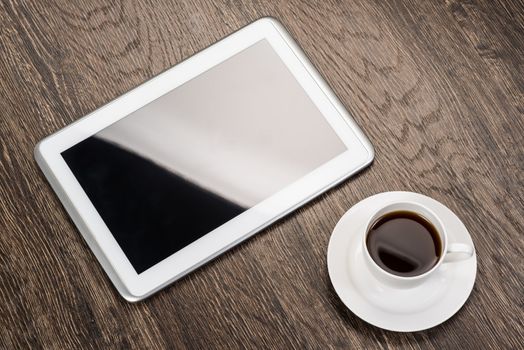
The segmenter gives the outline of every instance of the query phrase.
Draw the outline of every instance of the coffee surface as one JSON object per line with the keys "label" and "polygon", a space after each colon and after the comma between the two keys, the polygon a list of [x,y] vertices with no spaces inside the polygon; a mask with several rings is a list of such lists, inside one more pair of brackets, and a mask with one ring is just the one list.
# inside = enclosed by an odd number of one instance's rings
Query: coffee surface
{"label": "coffee surface", "polygon": [[383,269],[393,274],[404,277],[410,277],[420,275],[430,270],[438,261],[441,255],[442,245],[439,234],[436,229],[431,223],[421,216],[413,212],[407,211],[394,211],[383,216],[374,223],[368,232],[366,242],[368,250],[373,260]]}

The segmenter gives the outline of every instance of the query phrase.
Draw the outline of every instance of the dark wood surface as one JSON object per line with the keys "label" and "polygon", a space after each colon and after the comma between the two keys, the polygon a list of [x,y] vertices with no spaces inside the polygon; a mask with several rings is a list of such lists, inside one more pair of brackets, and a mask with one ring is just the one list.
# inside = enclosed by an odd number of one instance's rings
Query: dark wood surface
{"label": "dark wood surface", "polygon": [[[238,1],[73,1],[1,0],[0,13],[0,348],[25,348],[277,348],[521,348],[524,341],[524,243],[524,4],[520,1],[465,0],[415,1]],[[116,292],[37,167],[32,154],[36,142],[255,19],[271,15],[283,23],[342,100],[377,149],[375,163],[359,175],[332,190],[225,255],[142,303],[128,304]],[[453,209],[468,227],[477,247],[479,275],[469,301],[453,318],[431,330],[409,334],[392,333],[370,326],[346,309],[334,293],[326,270],[326,248],[332,230],[343,213],[360,199],[387,190],[409,190],[429,195]]]}

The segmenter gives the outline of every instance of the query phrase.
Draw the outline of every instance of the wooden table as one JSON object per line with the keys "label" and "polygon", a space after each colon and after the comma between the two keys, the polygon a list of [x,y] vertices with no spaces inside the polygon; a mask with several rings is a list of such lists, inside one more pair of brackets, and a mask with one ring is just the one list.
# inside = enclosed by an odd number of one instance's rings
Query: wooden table
{"label": "wooden table", "polygon": [[[238,1],[82,1],[5,1],[0,4],[0,348],[218,348],[488,348],[522,348],[524,337],[524,239],[524,4],[520,1],[469,0],[465,1],[255,1],[249,4]],[[37,167],[32,154],[36,142],[250,22],[269,14],[282,22],[336,92],[375,146],[377,158],[370,168],[277,223],[254,238],[144,302],[128,304],[116,292]],[[478,253],[478,273],[475,288],[462,310],[446,323],[427,331],[409,334],[392,333],[370,326],[344,307],[329,282],[326,265],[326,250],[331,231],[344,212],[361,199],[388,190],[408,190],[423,193],[441,201],[455,211],[470,230]]]}

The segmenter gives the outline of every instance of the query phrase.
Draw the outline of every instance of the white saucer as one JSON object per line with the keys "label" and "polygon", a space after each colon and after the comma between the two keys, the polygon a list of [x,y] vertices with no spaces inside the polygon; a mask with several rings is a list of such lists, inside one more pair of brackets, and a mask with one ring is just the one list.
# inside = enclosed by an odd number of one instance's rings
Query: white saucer
{"label": "white saucer", "polygon": [[380,207],[392,202],[405,201],[416,201],[430,208],[441,218],[444,225],[449,228],[448,235],[449,242],[473,243],[467,229],[456,215],[444,205],[435,200],[423,195],[409,192],[385,192],[370,197],[361,201],[348,210],[337,224],[329,241],[327,257],[329,275],[335,290],[344,304],[361,319],[375,326],[392,331],[405,332],[419,331],[433,327],[447,320],[461,308],[468,298],[475,282],[477,262],[476,255],[464,261],[443,264],[433,276],[422,285],[408,289],[398,289],[382,283],[372,276],[363,260],[362,241],[365,228],[363,227],[370,215]]}

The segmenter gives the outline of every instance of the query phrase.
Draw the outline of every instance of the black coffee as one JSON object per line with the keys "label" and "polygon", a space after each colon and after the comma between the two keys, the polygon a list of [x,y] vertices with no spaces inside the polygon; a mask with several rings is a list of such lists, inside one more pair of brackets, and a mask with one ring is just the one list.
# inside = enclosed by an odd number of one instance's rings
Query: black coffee
{"label": "black coffee", "polygon": [[416,276],[424,273],[430,270],[438,261],[441,255],[442,245],[439,234],[434,226],[424,218],[414,212],[406,211],[397,211],[386,214],[375,222],[370,229],[367,235],[366,242],[368,250],[373,260],[383,269],[393,274],[404,277]]}

